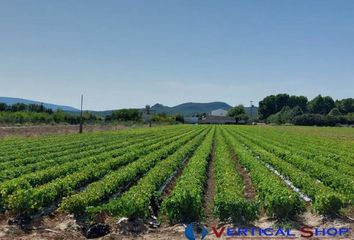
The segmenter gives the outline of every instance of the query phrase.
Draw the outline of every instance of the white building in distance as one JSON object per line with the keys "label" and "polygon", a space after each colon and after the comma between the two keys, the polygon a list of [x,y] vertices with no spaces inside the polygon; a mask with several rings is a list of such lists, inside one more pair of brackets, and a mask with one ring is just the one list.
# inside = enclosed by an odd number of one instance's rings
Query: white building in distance
{"label": "white building in distance", "polygon": [[214,110],[210,112],[210,116],[223,116],[223,117],[227,116],[228,111],[227,111],[223,109],[218,109]]}

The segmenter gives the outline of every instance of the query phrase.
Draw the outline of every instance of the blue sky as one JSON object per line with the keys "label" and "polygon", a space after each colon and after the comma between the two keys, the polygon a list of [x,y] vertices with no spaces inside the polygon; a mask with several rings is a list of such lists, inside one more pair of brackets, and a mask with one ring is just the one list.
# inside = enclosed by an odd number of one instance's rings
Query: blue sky
{"label": "blue sky", "polygon": [[224,101],[232,105],[241,104],[249,105],[250,100],[257,102],[267,95],[282,92],[305,95],[311,98],[320,93],[338,98],[353,97],[354,89],[354,1],[348,0],[280,0],[276,1],[252,0],[198,0],[148,0],[105,1],[77,0],[0,0],[0,96],[20,97],[78,107],[81,93],[85,94],[85,108],[99,110],[127,107],[141,107],[147,104],[161,103],[170,106],[185,102],[199,102]]}

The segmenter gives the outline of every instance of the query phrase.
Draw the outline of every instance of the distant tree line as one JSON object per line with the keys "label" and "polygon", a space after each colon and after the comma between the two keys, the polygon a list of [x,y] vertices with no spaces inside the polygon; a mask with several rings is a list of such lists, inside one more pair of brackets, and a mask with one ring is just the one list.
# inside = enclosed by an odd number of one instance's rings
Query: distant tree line
{"label": "distant tree line", "polygon": [[113,111],[111,115],[107,115],[105,119],[107,121],[131,121],[138,122],[142,121],[142,112],[137,109],[121,109],[119,110]]}
{"label": "distant tree line", "polygon": [[[80,124],[80,118],[79,114],[65,112],[59,109],[55,111],[51,109],[46,108],[42,105],[17,103],[17,104],[8,105],[4,103],[0,103],[0,124],[23,124],[27,123],[36,124],[40,124],[44,123],[46,124],[57,123]],[[97,117],[90,113],[85,111],[83,115],[83,120],[86,122],[94,122],[99,120]]]}
{"label": "distant tree line", "polygon": [[42,113],[47,113],[51,114],[53,113],[52,109],[45,108],[42,104],[28,104],[18,103],[10,105],[8,105],[4,103],[0,103],[0,111],[3,112],[15,112],[24,111]]}
{"label": "distant tree line", "polygon": [[297,125],[303,125],[334,126],[340,124],[354,124],[354,98],[348,98],[334,101],[332,97],[319,95],[310,101],[304,96],[291,96],[287,94],[269,95],[259,102],[259,115],[261,119],[269,123],[274,123],[278,124],[291,123]]}
{"label": "distant tree line", "polygon": [[[55,111],[51,109],[46,108],[42,105],[17,103],[17,104],[8,105],[4,103],[0,103],[0,124],[24,124],[28,123],[33,124],[40,124],[42,123],[46,124],[57,123],[80,124],[80,117],[79,113],[65,112],[59,109]],[[88,111],[83,111],[83,119],[84,123],[101,123],[124,122],[135,122],[142,123],[147,120],[143,118],[144,112],[140,109],[122,109],[111,112],[112,114],[102,117],[97,116]],[[149,117],[152,122],[174,124],[174,123],[183,122],[184,118],[180,115],[168,115],[164,113],[159,113],[157,114],[153,114]]]}
{"label": "distant tree line", "polygon": [[113,121],[124,122],[139,122],[150,121],[157,123],[167,123],[171,124],[178,123],[178,122],[183,123],[184,119],[183,116],[179,115],[168,115],[165,113],[153,113],[149,116],[143,114],[145,113],[140,109],[122,109],[114,111],[111,115],[107,115],[105,118],[106,123],[107,122]]}

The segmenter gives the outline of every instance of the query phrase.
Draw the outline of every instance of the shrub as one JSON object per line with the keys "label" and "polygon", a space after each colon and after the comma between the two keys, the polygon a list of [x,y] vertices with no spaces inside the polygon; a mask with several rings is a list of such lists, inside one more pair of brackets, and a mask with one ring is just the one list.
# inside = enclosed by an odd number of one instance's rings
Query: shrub
{"label": "shrub", "polygon": [[294,117],[302,114],[303,113],[300,107],[297,106],[293,108],[288,107],[290,106],[286,106],[282,108],[282,110],[275,114],[270,115],[267,120],[270,123],[280,124],[287,123],[291,123]]}

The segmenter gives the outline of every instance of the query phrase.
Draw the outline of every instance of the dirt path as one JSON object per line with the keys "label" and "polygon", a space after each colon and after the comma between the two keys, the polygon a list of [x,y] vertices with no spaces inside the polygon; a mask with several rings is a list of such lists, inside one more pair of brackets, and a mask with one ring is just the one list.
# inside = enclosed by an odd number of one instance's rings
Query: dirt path
{"label": "dirt path", "polygon": [[215,171],[214,167],[215,157],[215,140],[213,143],[211,155],[209,161],[207,175],[207,184],[205,198],[205,207],[204,205],[205,213],[205,222],[207,226],[213,226],[217,225],[218,222],[216,218],[213,213],[214,202],[215,190]]}
{"label": "dirt path", "polygon": [[163,187],[161,195],[161,199],[160,197],[158,204],[157,201],[152,207],[154,214],[158,215],[158,214],[160,211],[160,206],[163,200],[165,200],[171,193],[175,187],[179,178],[183,172],[184,169],[188,163],[192,155],[191,153],[188,157],[187,155],[186,157],[182,164],[174,173],[171,178],[167,180],[167,184]]}
{"label": "dirt path", "polygon": [[256,199],[256,190],[254,186],[247,170],[241,166],[241,165],[237,159],[237,158],[236,154],[232,151],[231,153],[232,155],[232,159],[235,161],[236,165],[236,170],[240,173],[242,177],[244,182],[245,188],[244,194],[246,199],[251,201]]}
{"label": "dirt path", "polygon": [[162,199],[164,199],[168,197],[169,195],[173,190],[177,182],[177,181],[181,175],[184,169],[188,163],[190,159],[192,156],[192,154],[188,155],[190,156],[186,156],[186,157],[182,163],[182,164],[176,171],[173,175],[171,179],[169,180],[167,184],[164,188],[162,194]]}

